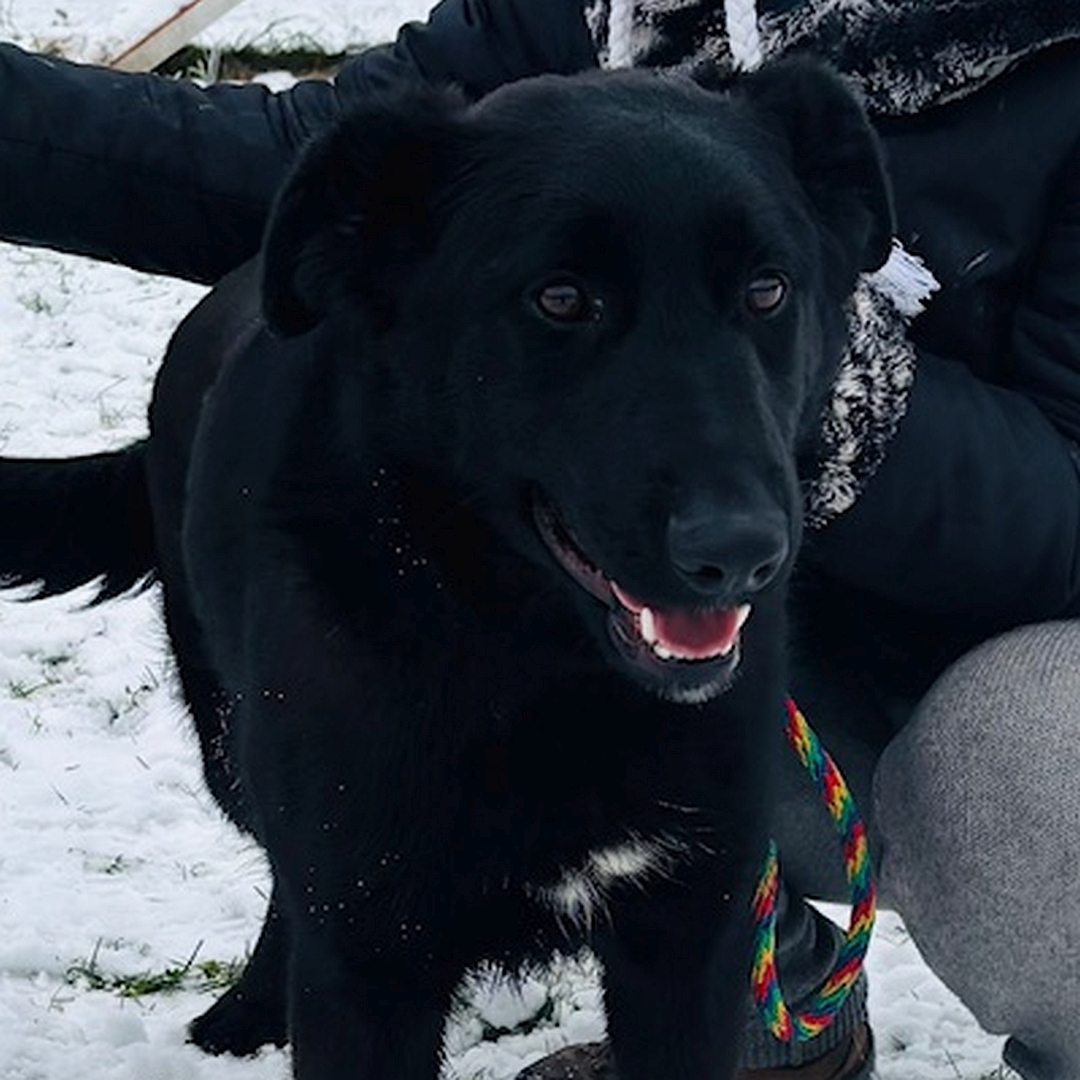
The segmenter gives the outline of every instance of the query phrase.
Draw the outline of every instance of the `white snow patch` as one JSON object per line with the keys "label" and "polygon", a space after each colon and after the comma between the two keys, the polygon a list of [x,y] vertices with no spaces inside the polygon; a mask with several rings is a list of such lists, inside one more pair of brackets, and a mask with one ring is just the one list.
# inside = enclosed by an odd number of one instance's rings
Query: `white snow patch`
{"label": "white snow patch", "polygon": [[[425,19],[433,0],[306,0],[302,5],[286,0],[244,0],[195,38],[196,44],[211,48],[259,47],[263,50],[318,47],[328,52],[352,51],[392,39],[403,22]],[[66,0],[61,5],[47,0],[8,0],[0,6],[0,37],[28,48],[56,52],[76,61],[101,62],[118,53],[174,13],[181,6],[178,0],[117,0],[104,6],[97,0]]]}

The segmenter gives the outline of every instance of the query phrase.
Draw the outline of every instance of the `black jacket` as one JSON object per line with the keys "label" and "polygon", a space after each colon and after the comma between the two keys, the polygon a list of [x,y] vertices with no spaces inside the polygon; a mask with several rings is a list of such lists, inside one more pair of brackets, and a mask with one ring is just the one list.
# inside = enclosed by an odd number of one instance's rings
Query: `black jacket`
{"label": "black jacket", "polygon": [[[862,80],[894,177],[900,237],[934,269],[943,288],[910,329],[919,354],[917,373],[906,414],[881,466],[852,508],[810,538],[806,556],[829,577],[903,608],[917,622],[928,612],[963,624],[960,638],[973,638],[1021,622],[1080,612],[1080,481],[1075,443],[1080,437],[1080,41],[1060,12],[1050,0],[981,0],[979,9],[1017,29],[1021,39],[1003,48],[1001,25],[985,38],[997,49],[965,73],[912,37],[909,0],[871,6],[901,26],[913,64],[937,64],[936,74],[882,56],[882,24],[836,24],[835,13],[861,6],[780,3],[764,30],[774,49],[816,47]],[[405,27],[395,42],[347,62],[334,85],[309,82],[276,96],[257,86],[196,88],[190,84],[83,67],[0,47],[0,235],[204,282],[212,282],[255,251],[275,185],[300,145],[352,101],[389,92],[403,80],[454,81],[476,97],[505,81],[545,71],[573,72],[596,64],[598,0],[585,13],[579,0],[444,0],[425,23]],[[653,41],[654,60],[674,61],[681,27],[672,21]],[[657,4],[657,11],[680,8],[690,52],[707,48],[701,21],[691,27],[688,5]],[[929,16],[957,5],[922,1],[929,41],[943,29]],[[1022,26],[1017,13],[1030,7],[1038,26]],[[890,93],[900,84],[920,89],[919,95]]]}
{"label": "black jacket", "polygon": [[27,53],[0,43],[0,238],[113,260],[131,267],[213,284],[257,250],[271,199],[290,161],[304,142],[354,102],[391,92],[405,81],[455,82],[476,98],[502,83],[543,71],[573,72],[596,64],[578,0],[448,0],[433,11],[428,23],[405,26],[394,44],[373,49],[345,63],[334,84],[311,80],[277,95],[260,86],[215,85],[202,90],[189,82],[111,71]]}

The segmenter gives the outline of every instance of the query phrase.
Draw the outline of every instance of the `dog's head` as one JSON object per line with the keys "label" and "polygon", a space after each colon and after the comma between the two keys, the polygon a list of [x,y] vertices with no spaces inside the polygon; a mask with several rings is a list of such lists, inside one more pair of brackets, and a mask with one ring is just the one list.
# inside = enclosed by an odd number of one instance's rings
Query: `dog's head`
{"label": "dog's head", "polygon": [[810,62],[787,62],[711,91],[687,79],[638,73],[539,78],[506,87],[471,107],[449,94],[420,95],[350,117],[306,153],[279,198],[264,247],[264,306],[271,327],[288,336],[337,322],[356,328],[356,364],[380,371],[401,452],[438,471],[517,555],[549,574],[591,627],[610,661],[671,700],[703,701],[723,691],[739,661],[740,631],[755,603],[780,590],[799,542],[801,515],[797,454],[812,437],[846,337],[845,310],[858,273],[885,261],[892,233],[891,205],[876,142],[860,108],[836,76]]}

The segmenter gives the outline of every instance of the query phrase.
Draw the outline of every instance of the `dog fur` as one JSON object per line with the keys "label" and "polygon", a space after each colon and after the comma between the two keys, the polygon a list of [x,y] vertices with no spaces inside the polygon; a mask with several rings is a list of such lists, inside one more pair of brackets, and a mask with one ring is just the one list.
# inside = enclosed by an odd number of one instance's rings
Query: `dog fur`
{"label": "dog fur", "polygon": [[275,881],[269,915],[244,979],[191,1028],[204,1048],[242,1053],[288,1038],[301,1080],[436,1077],[445,1013],[464,971],[484,960],[515,968],[589,945],[602,961],[610,1037],[622,1080],[727,1080],[735,1070],[750,961],[749,897],[761,863],[772,760],[780,751],[785,686],[785,589],[801,532],[800,459],[812,454],[822,406],[845,342],[845,310],[858,273],[884,262],[891,233],[890,203],[877,146],[860,108],[834,75],[797,60],[710,89],[681,77],[630,72],[526,80],[470,106],[450,92],[413,93],[347,117],[306,151],[279,195],[260,260],[228,277],[177,330],[155,388],[149,439],[117,454],[60,462],[0,461],[0,573],[53,592],[102,574],[110,596],[152,571],[162,580],[168,630],[215,799],[267,852]]}

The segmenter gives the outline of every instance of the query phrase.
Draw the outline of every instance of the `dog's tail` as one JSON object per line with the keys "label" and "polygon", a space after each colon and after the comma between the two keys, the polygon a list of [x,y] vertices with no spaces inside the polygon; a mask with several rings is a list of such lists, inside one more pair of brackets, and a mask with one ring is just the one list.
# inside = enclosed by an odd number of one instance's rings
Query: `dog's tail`
{"label": "dog's tail", "polygon": [[119,451],[66,459],[28,459],[0,458],[0,587],[35,585],[34,598],[61,593],[87,582],[100,581],[95,602],[121,594],[147,579],[156,563],[148,490],[145,477],[145,442],[136,443]]}

